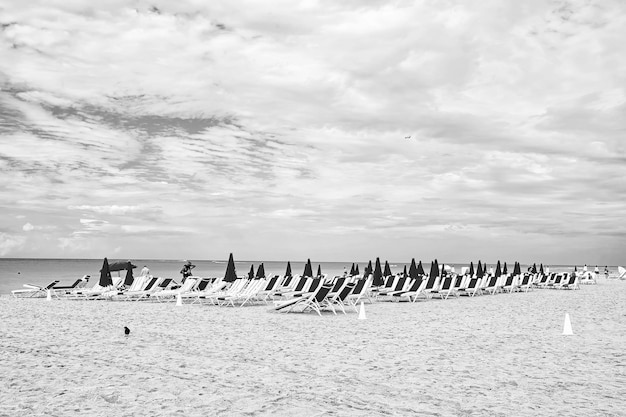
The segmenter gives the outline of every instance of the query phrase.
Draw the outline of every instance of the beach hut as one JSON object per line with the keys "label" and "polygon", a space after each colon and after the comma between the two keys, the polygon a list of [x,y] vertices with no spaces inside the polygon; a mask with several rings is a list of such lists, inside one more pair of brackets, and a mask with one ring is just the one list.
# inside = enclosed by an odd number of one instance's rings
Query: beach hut
{"label": "beach hut", "polygon": [[390,266],[388,262],[389,261],[385,261],[385,263],[383,275],[385,277],[387,277],[392,275],[392,270],[391,272]]}
{"label": "beach hut", "polygon": [[310,259],[308,259],[306,264],[305,265],[304,269],[303,274],[302,276],[307,277],[313,277],[312,267]]}
{"label": "beach hut", "polygon": [[254,279],[255,277],[255,275],[254,268],[253,263],[250,268],[250,270],[248,274],[248,279]]}
{"label": "beach hut", "polygon": [[113,284],[108,259],[105,257],[103,261],[103,265],[100,271],[100,276],[99,285],[104,288],[105,287],[112,286]]}
{"label": "beach hut", "polygon": [[255,279],[262,279],[266,278],[266,276],[263,263],[261,263],[257,270],[257,272],[255,276]]}
{"label": "beach hut", "polygon": [[230,253],[225,274],[223,281],[226,282],[234,282],[237,278],[234,260],[233,255],[234,254]]}
{"label": "beach hut", "polygon": [[284,277],[292,277],[292,271],[291,266],[289,261],[288,261],[285,274]]}
{"label": "beach hut", "polygon": [[318,264],[318,267],[316,277],[322,277],[323,275],[321,269],[321,264]]}
{"label": "beach hut", "polygon": [[380,286],[384,284],[381,265],[380,262],[379,258],[377,256],[373,273],[373,280],[372,285],[375,286]]}

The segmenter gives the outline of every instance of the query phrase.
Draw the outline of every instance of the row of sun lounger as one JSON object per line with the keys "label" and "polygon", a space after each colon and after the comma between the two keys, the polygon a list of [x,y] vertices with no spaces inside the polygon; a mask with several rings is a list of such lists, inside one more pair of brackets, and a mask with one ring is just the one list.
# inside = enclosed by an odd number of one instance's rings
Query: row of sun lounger
{"label": "row of sun lounger", "polygon": [[142,301],[166,302],[175,300],[190,304],[209,304],[223,306],[241,306],[260,303],[273,305],[272,310],[280,312],[295,311],[315,311],[319,314],[326,309],[335,313],[339,310],[345,313],[346,306],[356,309],[359,301],[402,301],[415,302],[421,299],[459,297],[463,296],[472,297],[476,295],[519,292],[526,292],[534,288],[563,289],[577,289],[579,283],[577,275],[567,273],[544,275],[526,273],[518,276],[504,275],[497,277],[489,274],[481,277],[451,274],[443,277],[435,276],[431,277],[421,276],[414,278],[398,275],[385,277],[383,285],[372,287],[372,277],[336,277],[329,279],[325,277],[284,277],[274,276],[268,279],[237,279],[232,284],[217,278],[190,277],[179,287],[172,279],[147,276],[137,277],[129,288],[119,288],[122,278],[115,278],[112,287],[101,288],[98,284],[91,288],[80,288],[76,284],[66,287],[55,287],[58,280],[48,286],[32,290],[49,291],[57,298],[81,300]]}

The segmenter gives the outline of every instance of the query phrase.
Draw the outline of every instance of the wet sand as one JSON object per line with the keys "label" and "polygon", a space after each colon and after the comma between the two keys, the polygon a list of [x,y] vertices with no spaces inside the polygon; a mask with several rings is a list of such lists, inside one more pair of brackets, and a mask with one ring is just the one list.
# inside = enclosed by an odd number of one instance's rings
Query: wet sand
{"label": "wet sand", "polygon": [[[225,307],[171,304],[0,298],[0,334],[0,416],[172,416],[240,415],[317,416],[327,415],[524,416],[626,416],[626,281],[602,280],[596,286],[584,286],[578,291],[537,290],[533,292],[409,303],[366,303],[367,320],[358,320],[354,310],[347,315],[283,314],[268,312],[268,306]],[[564,313],[570,313],[574,336],[562,336]],[[131,329],[131,335],[124,336],[124,325]]]}

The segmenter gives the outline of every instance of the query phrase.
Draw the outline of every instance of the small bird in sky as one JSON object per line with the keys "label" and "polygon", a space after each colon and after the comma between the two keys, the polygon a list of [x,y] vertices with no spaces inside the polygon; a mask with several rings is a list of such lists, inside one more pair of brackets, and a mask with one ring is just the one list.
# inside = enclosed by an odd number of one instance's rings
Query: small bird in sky
{"label": "small bird in sky", "polygon": [[125,335],[129,335],[130,334],[130,330],[129,328],[125,326],[124,329]]}
{"label": "small bird in sky", "polygon": [[411,136],[405,136],[405,139],[411,139]]}

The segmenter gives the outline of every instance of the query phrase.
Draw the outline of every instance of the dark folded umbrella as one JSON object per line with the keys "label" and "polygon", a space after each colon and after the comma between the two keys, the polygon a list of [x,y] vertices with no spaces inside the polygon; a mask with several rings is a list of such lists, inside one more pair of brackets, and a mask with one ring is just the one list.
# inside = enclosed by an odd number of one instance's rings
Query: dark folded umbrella
{"label": "dark folded umbrella", "polygon": [[389,265],[388,261],[385,261],[384,272],[383,271],[383,276],[387,277],[392,275],[392,272]]}
{"label": "dark folded umbrella", "polygon": [[303,272],[303,276],[306,277],[313,277],[313,275],[311,263],[310,259],[308,259]]}
{"label": "dark folded umbrella", "polygon": [[99,285],[102,287],[107,287],[113,285],[112,279],[107,258],[105,256],[103,263],[100,276]]}
{"label": "dark folded umbrella", "polygon": [[375,266],[373,274],[373,280],[372,285],[374,286],[378,286],[383,285],[384,282],[382,276],[382,270],[379,258],[377,257],[376,259]]}
{"label": "dark folded umbrella", "polygon": [[416,265],[415,260],[413,257],[409,268],[408,274],[411,279],[416,279],[418,276],[417,266]]}
{"label": "dark folded umbrella", "polygon": [[502,274],[500,261],[498,259],[495,272],[495,277],[500,277]]}
{"label": "dark folded umbrella", "polygon": [[435,278],[439,276],[438,266],[436,263],[436,261],[431,261],[431,264],[429,272],[429,279],[431,279]]}
{"label": "dark folded umbrella", "polygon": [[532,273],[535,274],[537,273],[537,270],[536,263],[534,263],[531,270]]}
{"label": "dark folded umbrella", "polygon": [[230,253],[228,262],[227,267],[225,272],[224,281],[227,282],[234,282],[237,278],[234,260],[233,255],[234,254]]}
{"label": "dark folded umbrella", "polygon": [[406,265],[404,265],[403,276],[403,277],[407,278],[405,277],[408,277],[407,269]]}
{"label": "dark folded umbrella", "polygon": [[288,261],[285,274],[285,277],[292,277],[292,271],[291,266],[289,261]]}
{"label": "dark folded umbrella", "polygon": [[479,278],[483,278],[485,271],[484,272],[480,259],[477,266],[476,277]]}
{"label": "dark folded umbrella", "polygon": [[261,263],[257,270],[257,272],[255,278],[256,279],[262,279],[266,278],[265,274],[264,265],[265,264]]}
{"label": "dark folded umbrella", "polygon": [[355,272],[355,263],[352,263],[351,270],[350,268],[349,276],[353,276],[356,275]]}
{"label": "dark folded umbrella", "polygon": [[503,275],[507,275],[508,273],[507,267],[507,263],[505,261],[504,264],[502,272]]}
{"label": "dark folded umbrella", "polygon": [[254,271],[254,267],[252,263],[250,270],[248,274],[248,279],[254,279],[255,275]]}
{"label": "dark folded umbrella", "polygon": [[317,274],[316,277],[322,277],[321,266],[321,264],[318,264]]}
{"label": "dark folded umbrella", "polygon": [[539,273],[542,275],[544,275],[544,270],[542,262],[540,265]]}
{"label": "dark folded umbrella", "polygon": [[356,276],[360,275],[359,268],[358,264],[357,263],[355,267],[355,271],[354,275]]}
{"label": "dark folded umbrella", "polygon": [[126,271],[125,279],[124,281],[124,285],[128,287],[128,286],[132,285],[132,284],[134,280],[132,268],[129,267]]}
{"label": "dark folded umbrella", "polygon": [[473,262],[473,260],[470,264],[469,270],[468,274],[469,272],[470,277],[474,275],[475,273]]}
{"label": "dark folded umbrella", "polygon": [[421,260],[420,260],[417,267],[417,271],[418,275],[425,276],[426,274],[423,268],[423,266]]}

